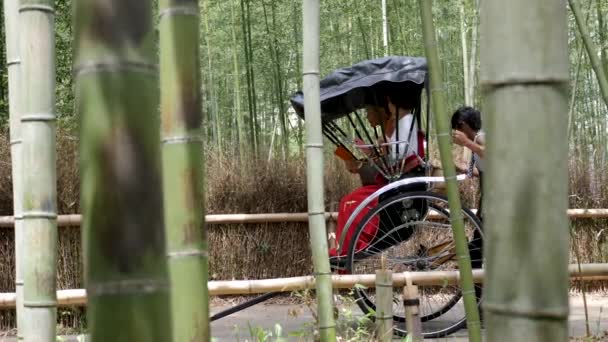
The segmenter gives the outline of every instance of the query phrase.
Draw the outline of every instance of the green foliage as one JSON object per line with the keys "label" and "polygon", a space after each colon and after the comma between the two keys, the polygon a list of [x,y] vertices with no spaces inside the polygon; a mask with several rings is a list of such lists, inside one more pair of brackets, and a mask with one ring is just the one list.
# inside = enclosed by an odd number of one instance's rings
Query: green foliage
{"label": "green foliage", "polygon": [[[239,93],[247,140],[254,129],[260,156],[268,157],[273,134],[276,131],[272,156],[278,156],[282,142],[279,121],[282,106],[288,115],[287,128],[289,135],[287,150],[292,154],[301,152],[301,140],[303,127],[292,112],[288,100],[289,96],[301,87],[301,2],[283,0],[255,2],[246,0],[241,8],[239,1],[202,0],[201,47],[200,65],[203,77],[205,130],[208,145],[232,155],[238,152],[236,123],[234,77],[240,78]],[[382,43],[381,10],[379,2],[347,0],[321,1],[321,77],[334,69],[383,54]],[[572,15],[568,23],[573,80],[577,64],[581,64],[581,75],[574,105],[571,144],[576,155],[583,159],[596,158],[596,163],[605,161],[608,131],[606,110],[596,103],[599,98],[599,89],[587,56],[579,60],[577,53],[580,40]],[[446,87],[447,108],[452,109],[464,103],[462,54],[459,9],[452,2],[437,1],[433,10]],[[56,81],[56,109],[60,127],[72,130],[76,128],[72,74],[72,41],[71,0],[56,0],[56,25],[57,66]],[[423,56],[421,24],[416,2],[401,0],[387,0],[389,55]],[[608,40],[606,36],[608,1],[594,0],[583,8],[593,42],[597,45],[604,64],[608,61]],[[0,127],[8,127],[8,91],[5,52],[3,48],[0,52]],[[236,49],[240,73],[236,76],[230,58],[233,42],[230,21],[231,6],[235,11]],[[255,117],[251,119],[247,74],[248,66],[251,70],[255,92]],[[466,29],[471,30],[477,1],[466,0]],[[247,58],[245,33],[250,31],[251,59]],[[2,19],[0,44],[5,45],[4,24]],[[264,16],[264,7],[267,11],[268,27]],[[278,88],[276,83],[280,79],[282,87]],[[480,104],[478,95],[474,102]],[[479,88],[475,79],[475,89]]]}

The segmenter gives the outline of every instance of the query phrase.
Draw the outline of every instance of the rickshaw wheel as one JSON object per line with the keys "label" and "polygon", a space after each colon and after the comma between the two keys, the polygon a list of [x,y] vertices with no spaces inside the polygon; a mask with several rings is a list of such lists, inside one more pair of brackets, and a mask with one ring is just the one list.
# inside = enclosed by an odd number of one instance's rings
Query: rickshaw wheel
{"label": "rickshaw wheel", "polygon": [[[351,274],[372,274],[381,267],[381,259],[385,259],[386,267],[396,273],[408,271],[458,270],[453,235],[450,222],[447,198],[430,192],[423,191],[402,193],[386,198],[368,212],[357,227],[347,253],[346,271]],[[427,338],[444,337],[467,326],[460,285],[441,284],[418,286],[420,298],[419,312],[421,319],[423,336]],[[482,252],[483,233],[480,221],[469,209],[463,208],[462,213],[473,268],[481,268],[483,263]],[[402,288],[395,288],[393,301],[394,329],[398,335],[406,336],[405,313],[403,303]],[[375,311],[375,290],[357,287],[353,291],[357,303],[365,315]],[[476,284],[476,291],[479,306],[481,303],[481,286]]]}

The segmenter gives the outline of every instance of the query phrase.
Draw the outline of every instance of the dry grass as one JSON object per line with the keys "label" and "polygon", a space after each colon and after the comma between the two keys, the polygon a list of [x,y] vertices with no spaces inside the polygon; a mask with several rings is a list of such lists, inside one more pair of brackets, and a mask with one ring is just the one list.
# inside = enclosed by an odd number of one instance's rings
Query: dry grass
{"label": "dry grass", "polygon": [[[212,278],[219,280],[272,278],[310,274],[312,270],[307,224],[221,225],[210,226],[208,235],[210,250],[210,270]],[[239,167],[234,158],[208,153],[206,157],[207,178],[206,195],[208,213],[243,213],[306,212],[306,188],[305,163],[302,159],[274,160],[269,163],[264,160],[253,161]],[[59,131],[57,142],[58,194],[58,207],[61,214],[79,213],[79,188],[77,139]],[[583,163],[572,163],[570,169],[571,207],[608,207],[608,189],[606,185],[604,167],[594,173]],[[608,237],[607,220],[578,220],[573,223],[572,233],[578,250],[581,257],[581,262],[604,262],[608,260]],[[58,288],[78,288],[83,286],[80,241],[80,234],[77,228],[60,229],[59,243]],[[328,155],[325,176],[325,189],[326,207],[335,209],[340,197],[357,186],[359,180],[346,172],[340,162]],[[12,211],[12,198],[9,144],[6,132],[0,132],[0,215],[10,215]],[[0,292],[14,291],[14,257],[13,232],[3,228],[0,232]],[[61,326],[65,328],[83,327],[82,309],[60,310]],[[461,185],[465,205],[474,206],[478,199],[476,181],[468,181]],[[10,312],[0,312],[0,330],[12,326],[14,318]],[[455,151],[455,158],[462,163],[462,151]],[[597,283],[588,288],[601,289],[606,283]]]}

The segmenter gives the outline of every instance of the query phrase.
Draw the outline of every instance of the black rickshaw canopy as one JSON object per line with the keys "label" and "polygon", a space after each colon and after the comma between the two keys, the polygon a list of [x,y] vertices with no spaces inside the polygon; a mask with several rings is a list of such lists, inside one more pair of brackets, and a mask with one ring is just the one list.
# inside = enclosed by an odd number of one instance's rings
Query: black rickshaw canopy
{"label": "black rickshaw canopy", "polygon": [[[348,67],[337,69],[320,81],[320,94],[322,118],[324,122],[335,120],[358,110],[369,104],[373,93],[376,86],[389,83],[397,87],[403,87],[403,91],[409,91],[414,88],[419,91],[424,86],[427,76],[427,64],[425,58],[418,57],[390,56],[376,59],[363,61]],[[298,116],[304,119],[304,99],[302,91],[298,91],[290,100]]]}

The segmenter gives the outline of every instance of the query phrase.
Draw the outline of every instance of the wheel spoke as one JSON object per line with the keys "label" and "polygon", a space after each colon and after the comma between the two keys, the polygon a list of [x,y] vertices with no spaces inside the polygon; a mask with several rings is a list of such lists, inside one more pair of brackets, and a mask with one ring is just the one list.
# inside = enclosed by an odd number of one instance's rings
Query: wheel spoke
{"label": "wheel spoke", "polygon": [[[380,268],[381,258],[385,259],[388,268],[396,272],[440,270],[457,270],[456,252],[446,199],[433,193],[423,192],[414,192],[395,195],[385,199],[367,213],[358,226],[349,247],[346,267],[351,274],[369,274]],[[419,286],[420,302],[420,311],[423,333],[427,337],[442,337],[457,330],[465,324],[464,308],[459,285],[442,284],[434,286]],[[481,258],[483,233],[476,217],[468,209],[463,209],[465,228],[474,268],[481,267],[482,262]],[[396,332],[405,335],[404,312],[402,289],[396,288],[394,294],[394,315]],[[358,289],[354,291],[357,302],[366,314],[375,309],[375,289]],[[433,213],[432,221],[428,221],[429,212]],[[357,241],[361,241],[360,246],[357,250]],[[361,236],[366,236],[366,240],[362,240]]]}

